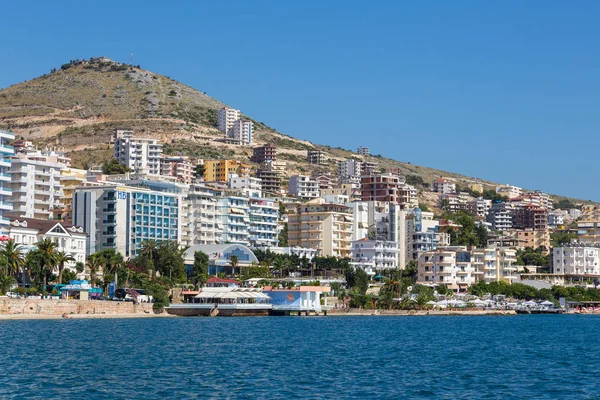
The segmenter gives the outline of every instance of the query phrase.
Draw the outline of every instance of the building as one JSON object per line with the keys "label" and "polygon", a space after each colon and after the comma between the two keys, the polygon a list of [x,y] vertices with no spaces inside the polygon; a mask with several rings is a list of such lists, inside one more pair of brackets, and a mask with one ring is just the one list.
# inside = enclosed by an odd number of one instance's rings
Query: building
{"label": "building", "polygon": [[320,190],[328,190],[333,188],[337,185],[337,181],[332,173],[319,171],[314,171],[311,175],[312,180],[315,180],[318,184]]}
{"label": "building", "polygon": [[556,229],[559,227],[564,226],[566,220],[570,219],[569,218],[568,212],[565,210],[554,210],[548,212],[548,227],[552,229]]}
{"label": "building", "polygon": [[180,218],[180,208],[183,208],[182,194],[178,186],[164,182],[143,181],[141,186],[131,186],[111,184],[92,187],[80,187],[75,190],[73,201],[73,223],[78,226],[82,226],[89,236],[86,254],[90,255],[104,249],[114,249],[127,258],[138,255],[142,243],[147,240],[166,241],[180,241],[183,228]]}
{"label": "building", "polygon": [[369,275],[373,275],[386,269],[394,269],[398,268],[398,258],[399,248],[397,242],[374,239],[364,238],[352,242],[352,259],[356,266],[364,269]]}
{"label": "building", "polygon": [[266,162],[264,166],[260,169],[256,171],[256,177],[261,180],[261,185],[263,192],[274,194],[281,194],[281,187],[284,177],[284,173],[277,169],[273,168],[273,162]]}
{"label": "building", "polygon": [[470,250],[462,246],[448,246],[433,251],[423,252],[418,259],[418,276],[417,283],[432,286],[438,286],[442,285],[456,292],[466,292],[468,287],[478,282],[484,282],[489,283],[503,281],[511,283],[517,279],[515,261],[516,263],[516,253],[514,249],[504,248],[479,248]]}
{"label": "building", "polygon": [[301,259],[304,258],[311,260],[315,257],[316,253],[316,249],[297,247],[267,247],[266,250],[268,250],[275,254],[295,255]]}
{"label": "building", "polygon": [[368,201],[390,202],[400,205],[401,209],[407,209],[416,207],[418,202],[417,195],[417,190],[413,187],[405,183],[403,179],[393,174],[380,174],[378,175],[363,175],[361,178],[361,201]]}
{"label": "building", "polygon": [[470,213],[475,216],[485,220],[487,217],[491,208],[492,204],[491,200],[484,199],[483,197],[479,197],[472,200],[470,204]]}
{"label": "building", "polygon": [[574,245],[570,246],[555,247],[553,250],[553,274],[582,275],[600,275],[600,249],[597,247]]}
{"label": "building", "polygon": [[307,161],[311,164],[315,164],[320,165],[326,163],[327,159],[327,157],[325,153],[319,150],[308,150],[307,153]]}
{"label": "building", "polygon": [[213,190],[203,185],[195,184],[190,186],[185,202],[188,211],[182,214],[184,218],[187,216],[185,227],[189,234],[187,245],[191,246],[216,244],[221,235],[221,228],[220,221],[217,217],[217,197]]}
{"label": "building", "polygon": [[65,267],[75,270],[75,264],[79,262],[85,264],[86,258],[86,250],[87,234],[81,226],[76,226],[57,221],[23,218],[16,217],[11,219],[8,229],[8,235],[17,244],[22,246],[24,253],[37,249],[36,244],[48,238],[57,244],[56,251],[62,252],[73,257],[74,261],[66,262]]}
{"label": "building", "polygon": [[127,167],[136,173],[146,173],[155,175],[159,175],[161,171],[162,145],[158,140],[149,138],[135,138],[126,133],[119,137],[115,137],[114,144],[114,157],[123,165]]}
{"label": "building", "polygon": [[5,234],[10,221],[6,214],[11,212],[13,209],[13,203],[9,201],[12,199],[12,191],[11,186],[12,176],[10,173],[12,161],[10,157],[14,154],[14,149],[9,144],[16,136],[11,132],[0,130],[0,213],[0,234]]}
{"label": "building", "polygon": [[311,179],[310,177],[301,175],[294,175],[289,177],[289,186],[288,190],[289,194],[304,199],[313,199],[319,197],[319,191],[317,182]]}
{"label": "building", "polygon": [[193,168],[188,156],[165,156],[161,162],[161,175],[175,177],[180,182],[188,184],[192,182],[193,176]]}
{"label": "building", "polygon": [[442,193],[440,196],[440,206],[442,210],[448,211],[453,213],[461,211],[470,213],[472,210],[472,202],[474,201],[473,197],[468,194],[469,193],[461,192],[459,193]]}
{"label": "building", "polygon": [[217,198],[217,224],[219,228],[217,239],[217,243],[226,243],[250,245],[249,236],[250,212],[249,201],[248,197],[237,196],[229,196],[225,197]]}
{"label": "building", "polygon": [[250,159],[251,161],[256,163],[263,164],[267,162],[272,162],[276,161],[277,149],[273,144],[266,144],[259,147],[253,147],[253,154]]}
{"label": "building", "polygon": [[319,191],[322,197],[330,195],[341,195],[346,196],[352,201],[361,201],[361,194],[360,185],[350,184],[340,184],[330,188],[324,189],[321,184]]}
{"label": "building", "polygon": [[447,178],[440,178],[432,182],[432,191],[438,193],[447,194],[456,193],[456,183],[454,180]]}
{"label": "building", "polygon": [[288,242],[290,246],[296,246],[306,248],[316,249],[316,256],[351,257],[352,227],[352,209],[344,205],[324,203],[322,199],[315,199],[300,205],[288,213]]}
{"label": "building", "polygon": [[258,197],[262,197],[262,184],[261,179],[249,176],[245,177],[241,177],[236,174],[230,174],[228,182],[228,189],[234,189],[241,190],[248,194],[252,196]]}
{"label": "building", "polygon": [[41,219],[51,219],[55,209],[62,209],[63,205],[62,200],[63,194],[61,182],[61,169],[66,168],[66,165],[53,161],[43,161],[38,159],[46,160],[47,158],[29,154],[18,154],[11,160],[10,174],[12,195],[9,200],[13,205],[12,216]]}
{"label": "building", "polygon": [[547,228],[548,224],[548,210],[539,206],[536,206],[532,204],[527,204],[523,206],[517,206],[513,211],[513,228],[518,229],[527,229],[542,230]]}
{"label": "building", "polygon": [[233,134],[234,123],[240,119],[240,110],[230,108],[224,107],[218,111],[217,123],[217,127],[220,131],[224,133],[226,137],[231,137]]}
{"label": "building", "polygon": [[346,183],[359,185],[363,171],[363,164],[361,161],[354,159],[347,159],[349,160],[339,161],[338,164],[338,184]]}
{"label": "building", "polygon": [[[77,187],[88,184],[87,171],[82,169],[68,168],[64,168],[60,170],[60,183],[62,187],[63,195],[61,199],[62,205],[62,209],[56,209],[53,219],[62,220],[67,223],[72,223],[72,201],[74,192]],[[94,184],[90,182],[89,184]]]}
{"label": "building", "polygon": [[505,184],[504,185],[500,185],[496,187],[496,193],[500,195],[508,197],[510,199],[514,198],[519,197],[522,195],[522,188]]}
{"label": "building", "polygon": [[483,185],[480,183],[473,183],[469,185],[470,190],[473,192],[479,193],[483,193],[484,189]]}
{"label": "building", "polygon": [[196,245],[189,248],[184,255],[184,263],[188,269],[193,268],[195,252],[199,251],[203,252],[209,256],[208,267],[208,275],[215,275],[222,273],[230,274],[234,273],[234,268],[231,263],[232,256],[235,256],[237,260],[237,267],[235,267],[235,273],[239,273],[240,268],[249,267],[255,263],[258,264],[258,260],[250,248],[246,246],[238,244],[214,244],[210,245]]}
{"label": "building", "polygon": [[513,228],[513,207],[508,203],[502,202],[500,203],[494,203],[491,207],[487,217],[487,221],[492,224],[492,229],[496,231],[504,231],[509,230]]}
{"label": "building", "polygon": [[279,208],[272,199],[258,198],[252,196],[249,200],[249,242],[251,246],[258,247],[277,247],[279,242],[278,236],[279,232],[278,224],[279,216]]}
{"label": "building", "polygon": [[204,164],[205,168],[204,173],[204,177],[205,181],[211,181],[228,182],[230,174],[235,174],[241,177],[245,177],[249,176],[253,166],[242,163],[236,160],[206,160]]}
{"label": "building", "polygon": [[231,138],[238,143],[242,145],[249,145],[253,143],[253,125],[252,121],[240,119],[234,122],[233,127]]}
{"label": "building", "polygon": [[514,229],[503,231],[507,235],[517,239],[521,242],[524,247],[530,247],[534,249],[541,247],[547,250],[545,252],[549,252],[551,248],[550,229],[541,229],[537,230],[531,229]]}
{"label": "building", "polygon": [[581,210],[581,214],[577,223],[578,227],[578,236],[577,241],[582,244],[586,245],[595,244],[600,244],[600,206],[596,205],[584,205]]}
{"label": "building", "polygon": [[368,156],[370,155],[370,151],[369,147],[359,146],[357,150],[357,152],[359,155]]}

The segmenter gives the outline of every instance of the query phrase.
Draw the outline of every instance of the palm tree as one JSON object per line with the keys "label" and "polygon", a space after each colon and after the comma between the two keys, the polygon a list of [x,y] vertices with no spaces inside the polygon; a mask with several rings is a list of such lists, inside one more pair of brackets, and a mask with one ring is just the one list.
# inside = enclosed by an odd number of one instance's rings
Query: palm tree
{"label": "palm tree", "polygon": [[401,282],[397,280],[390,279],[381,287],[380,291],[380,295],[388,301],[389,301],[389,309],[391,309],[394,297],[400,297],[401,291]]}
{"label": "palm tree", "polygon": [[75,261],[75,258],[71,255],[61,251],[55,253],[55,262],[58,267],[59,274],[58,277],[58,283],[61,284],[62,282],[63,273],[66,262],[67,263]]}
{"label": "palm tree", "polygon": [[102,267],[102,262],[101,257],[95,255],[91,255],[87,260],[87,267],[89,270],[90,280],[91,286],[95,288],[96,276],[98,272]]}
{"label": "palm tree", "polygon": [[281,257],[276,257],[273,263],[273,266],[280,271],[280,276],[283,277],[283,269],[287,267],[285,266],[288,266],[288,261],[286,258],[279,256]]}
{"label": "palm tree", "polygon": [[6,275],[8,276],[0,276],[0,293],[4,294],[8,291],[17,283],[16,279],[12,276]]}
{"label": "palm tree", "polygon": [[57,247],[57,243],[51,239],[47,238],[36,243],[37,248],[44,255],[43,259],[43,263],[40,267],[40,271],[43,276],[43,284],[45,289],[47,283],[47,277],[48,273],[52,273],[56,264],[55,257],[55,251]]}
{"label": "palm tree", "polygon": [[159,243],[155,240],[146,240],[141,243],[140,253],[140,257],[146,260],[146,265],[152,262],[151,268],[153,275],[157,268],[156,263],[158,256]]}
{"label": "palm tree", "polygon": [[230,255],[229,261],[230,265],[231,265],[233,270],[233,274],[235,274],[235,269],[238,265],[239,264],[239,260],[237,256],[233,255],[231,257]]}
{"label": "palm tree", "polygon": [[17,245],[12,239],[5,242],[3,247],[0,250],[0,256],[3,260],[6,267],[6,275],[14,276],[20,273],[23,268],[24,264],[24,258],[21,245]]}

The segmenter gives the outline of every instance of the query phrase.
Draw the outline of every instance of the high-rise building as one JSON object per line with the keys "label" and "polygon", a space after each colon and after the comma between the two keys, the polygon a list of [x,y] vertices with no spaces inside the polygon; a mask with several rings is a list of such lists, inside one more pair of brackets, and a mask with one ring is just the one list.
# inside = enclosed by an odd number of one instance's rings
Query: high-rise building
{"label": "high-rise building", "polygon": [[218,111],[217,127],[221,132],[225,133],[226,137],[230,137],[233,133],[234,122],[240,119],[240,110],[224,107]]}
{"label": "high-rise building", "polygon": [[361,177],[363,173],[363,164],[361,161],[354,159],[346,159],[348,160],[338,161],[338,183],[347,183],[359,185],[361,181]]}
{"label": "high-rise building", "polygon": [[239,142],[239,144],[246,145],[252,144],[253,140],[253,125],[252,121],[245,120],[241,120],[241,119],[234,122],[231,137],[234,141]]}
{"label": "high-rise building", "polygon": [[6,234],[10,220],[5,214],[13,210],[13,205],[10,201],[12,197],[11,182],[11,174],[9,174],[11,167],[11,156],[14,155],[14,149],[9,143],[15,139],[15,135],[11,132],[0,130],[0,213],[0,234]]}
{"label": "high-rise building", "polygon": [[249,176],[252,168],[252,166],[247,164],[242,163],[236,160],[206,160],[204,164],[205,165],[204,176],[205,181],[209,181],[228,182],[230,174],[235,174],[241,177],[245,177]]}
{"label": "high-rise building", "polygon": [[142,138],[130,137],[127,133],[120,137],[116,137],[114,145],[114,157],[123,165],[129,168],[135,173],[146,173],[154,175],[159,175],[161,171],[162,145],[158,140],[149,138]]}
{"label": "high-rise building", "polygon": [[327,204],[321,199],[315,199],[306,203],[299,205],[288,214],[288,242],[290,246],[296,246],[307,248],[316,249],[319,256],[351,257],[352,229],[352,211],[349,207],[338,204]]}
{"label": "high-rise building", "polygon": [[31,153],[27,154],[21,153],[13,157],[10,170],[12,195],[10,199],[14,205],[11,215],[21,217],[41,219],[52,219],[54,210],[61,209],[63,205],[62,200],[63,194],[61,182],[61,169],[66,168],[65,164],[57,163],[57,158],[49,157],[38,151],[37,153]]}
{"label": "high-rise building", "polygon": [[73,201],[73,223],[82,227],[89,235],[87,254],[92,254],[104,249],[115,249],[126,257],[134,257],[139,254],[142,243],[147,240],[166,241],[180,241],[180,233],[183,227],[180,218],[180,208],[183,208],[182,195],[176,185],[163,182],[154,182],[144,181],[144,185],[149,187],[109,184],[93,187],[80,187],[75,190]]}
{"label": "high-rise building", "polygon": [[272,199],[268,199],[255,197],[249,197],[249,215],[250,219],[249,230],[249,241],[251,246],[258,247],[262,247],[277,246],[279,242],[278,235],[279,231],[278,226],[279,212],[279,208]]}
{"label": "high-rise building", "polygon": [[253,148],[253,154],[250,159],[251,161],[256,163],[263,164],[267,162],[271,162],[276,161],[276,157],[277,151],[276,147],[272,144],[265,144],[265,145]]}

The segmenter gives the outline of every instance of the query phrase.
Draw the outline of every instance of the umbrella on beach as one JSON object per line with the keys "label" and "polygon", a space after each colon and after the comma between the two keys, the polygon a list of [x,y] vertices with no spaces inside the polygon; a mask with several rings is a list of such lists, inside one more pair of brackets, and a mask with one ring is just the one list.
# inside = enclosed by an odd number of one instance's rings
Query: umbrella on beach
{"label": "umbrella on beach", "polygon": [[540,304],[540,305],[545,306],[552,306],[555,304],[549,301],[545,301],[541,303]]}
{"label": "umbrella on beach", "polygon": [[425,304],[430,305],[438,305],[438,303],[434,301],[429,301]]}
{"label": "umbrella on beach", "polygon": [[538,305],[537,304],[536,302],[529,300],[531,301],[528,301],[522,304],[529,307],[534,306]]}

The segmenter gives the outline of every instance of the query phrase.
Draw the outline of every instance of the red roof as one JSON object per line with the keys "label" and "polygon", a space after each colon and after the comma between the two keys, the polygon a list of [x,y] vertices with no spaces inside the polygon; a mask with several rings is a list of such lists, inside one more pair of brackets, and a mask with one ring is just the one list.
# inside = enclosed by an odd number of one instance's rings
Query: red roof
{"label": "red roof", "polygon": [[236,280],[230,279],[225,279],[216,277],[212,276],[214,277],[210,277],[206,282],[207,283],[225,283],[240,284],[241,282]]}

